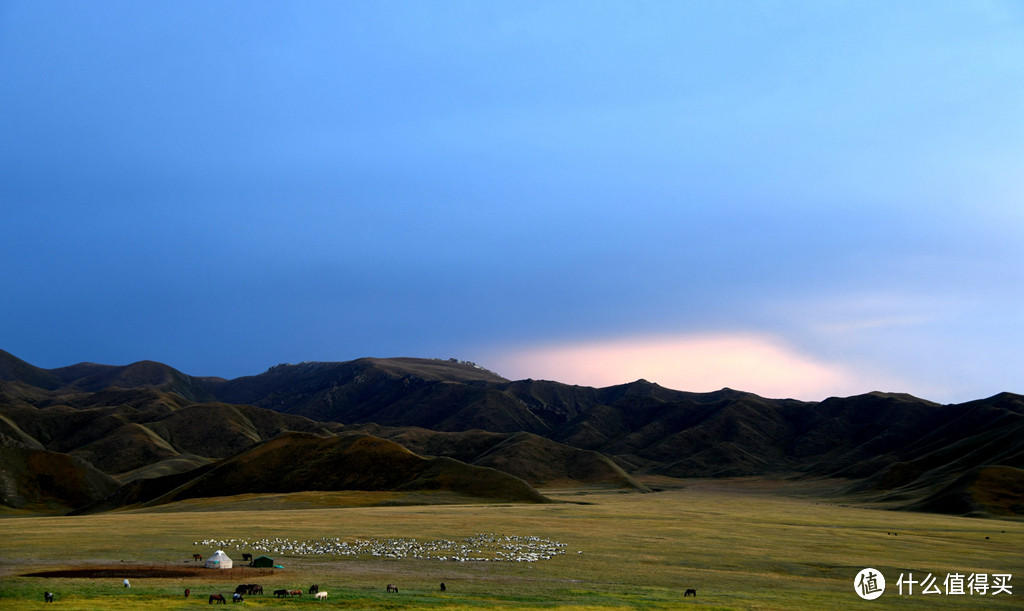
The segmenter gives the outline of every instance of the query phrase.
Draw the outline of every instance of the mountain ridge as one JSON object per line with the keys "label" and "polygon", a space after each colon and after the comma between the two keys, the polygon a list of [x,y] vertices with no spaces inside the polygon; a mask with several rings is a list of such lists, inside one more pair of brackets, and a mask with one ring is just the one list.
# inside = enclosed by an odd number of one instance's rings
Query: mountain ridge
{"label": "mountain ridge", "polygon": [[[891,499],[909,495],[918,500],[943,489],[968,472],[995,467],[1024,469],[1024,406],[1024,397],[1008,392],[965,403],[943,405],[902,393],[874,392],[816,402],[768,398],[728,388],[706,393],[672,390],[644,380],[599,389],[541,380],[510,380],[473,364],[453,359],[379,358],[277,365],[258,375],[231,379],[192,377],[159,363],[143,361],[125,366],[83,364],[51,370],[40,369],[0,350],[0,433],[51,451],[68,451],[123,479],[171,473],[225,459],[286,433],[298,432],[332,436],[360,432],[399,442],[417,452],[479,466],[493,466],[538,485],[605,485],[643,491],[639,476],[702,477],[763,476],[839,478],[851,480],[850,494],[870,494]],[[1011,481],[1013,474],[981,481]]]}

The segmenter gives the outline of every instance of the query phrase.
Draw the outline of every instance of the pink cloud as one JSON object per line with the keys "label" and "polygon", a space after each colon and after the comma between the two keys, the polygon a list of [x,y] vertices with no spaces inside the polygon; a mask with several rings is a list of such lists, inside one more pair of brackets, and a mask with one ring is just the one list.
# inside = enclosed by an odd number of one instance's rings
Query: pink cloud
{"label": "pink cloud", "polygon": [[622,338],[524,347],[497,354],[489,362],[489,367],[512,379],[547,379],[572,384],[601,387],[630,382],[642,378],[668,388],[697,392],[706,392],[726,387],[755,393],[766,397],[820,400],[830,396],[847,396],[868,391],[854,373],[841,366],[802,354],[779,340],[764,335],[735,333]]}

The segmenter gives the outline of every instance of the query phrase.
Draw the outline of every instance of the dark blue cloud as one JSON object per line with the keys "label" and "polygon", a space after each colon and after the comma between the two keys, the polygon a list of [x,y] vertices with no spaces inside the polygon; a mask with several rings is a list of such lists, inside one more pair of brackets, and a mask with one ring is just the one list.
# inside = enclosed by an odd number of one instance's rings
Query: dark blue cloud
{"label": "dark blue cloud", "polygon": [[[0,10],[0,285],[0,347],[50,368],[85,359],[118,363],[153,357],[195,374],[245,375],[278,362],[397,355],[473,358],[508,345],[737,330],[782,337],[808,355],[891,371],[923,394],[941,386],[935,361],[971,348],[978,361],[959,393],[1011,390],[1020,364],[1006,358],[1008,336],[992,330],[1019,327],[1020,234],[1021,82],[1015,70],[1024,56],[1021,12],[1014,4],[941,5],[928,13],[889,4],[752,6],[657,3],[378,4],[326,3],[7,3]],[[835,329],[872,328],[865,320],[933,320],[863,342]],[[868,309],[837,306],[870,301]]]}

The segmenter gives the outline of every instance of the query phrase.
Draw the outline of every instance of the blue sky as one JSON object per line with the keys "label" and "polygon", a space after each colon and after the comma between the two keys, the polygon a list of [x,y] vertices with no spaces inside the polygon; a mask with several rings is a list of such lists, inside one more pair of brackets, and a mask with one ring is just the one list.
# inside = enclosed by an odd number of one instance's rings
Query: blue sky
{"label": "blue sky", "polygon": [[645,378],[679,390],[707,391],[727,386],[770,396],[812,399],[885,389],[951,403],[1024,388],[1024,6],[996,0],[984,2],[70,2],[0,1],[0,348],[42,367],[157,359],[192,375],[249,376],[280,362],[409,356],[469,359],[511,378],[541,378],[599,386]]}

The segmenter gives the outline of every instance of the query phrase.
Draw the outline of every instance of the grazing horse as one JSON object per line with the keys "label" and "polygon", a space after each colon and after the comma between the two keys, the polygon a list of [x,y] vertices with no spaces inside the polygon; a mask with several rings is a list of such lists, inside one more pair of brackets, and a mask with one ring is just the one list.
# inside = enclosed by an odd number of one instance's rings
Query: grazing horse
{"label": "grazing horse", "polygon": [[692,595],[695,597],[697,596],[696,590],[691,588],[686,590],[684,593],[684,597],[686,597]]}
{"label": "grazing horse", "polygon": [[44,601],[47,603],[52,603],[54,599],[54,594],[51,592],[48,591],[44,592]]}
{"label": "grazing horse", "polygon": [[204,557],[200,554],[193,554],[193,560],[196,561],[202,562],[203,558]]}
{"label": "grazing horse", "polygon": [[396,585],[388,583],[386,587],[386,591],[390,593],[391,592],[397,593],[398,592],[398,588]]}
{"label": "grazing horse", "polygon": [[218,593],[219,594],[213,594],[209,596],[208,604],[212,604],[216,601],[220,604],[226,604],[226,599],[222,595]]}
{"label": "grazing horse", "polygon": [[328,593],[325,591],[321,592],[319,592],[315,594],[315,598],[319,600],[324,600],[328,597]]}
{"label": "grazing horse", "polygon": [[252,554],[248,553],[243,553],[242,556],[242,560],[245,561],[251,561],[252,559]]}
{"label": "grazing horse", "polygon": [[319,588],[318,584],[315,584],[311,585],[308,591],[309,595],[313,595],[319,592]]}
{"label": "grazing horse", "polygon": [[250,587],[249,594],[258,594],[262,595],[264,593],[262,585],[256,584],[251,584]]}
{"label": "grazing horse", "polygon": [[444,582],[441,582],[440,585],[440,591],[444,592],[445,590],[446,592],[446,586]]}
{"label": "grazing horse", "polygon": [[302,590],[298,589],[294,589],[289,591],[289,595],[295,597],[293,596],[297,596],[301,597],[303,594]]}
{"label": "grazing horse", "polygon": [[279,597],[285,597],[289,594],[288,590],[284,589],[279,589],[274,591],[274,596]]}
{"label": "grazing horse", "polygon": [[184,597],[187,598],[189,597],[191,592],[190,589],[191,588],[186,588],[184,592]]}

